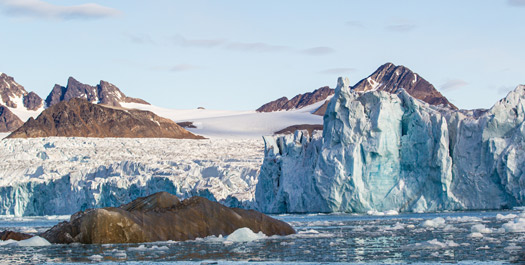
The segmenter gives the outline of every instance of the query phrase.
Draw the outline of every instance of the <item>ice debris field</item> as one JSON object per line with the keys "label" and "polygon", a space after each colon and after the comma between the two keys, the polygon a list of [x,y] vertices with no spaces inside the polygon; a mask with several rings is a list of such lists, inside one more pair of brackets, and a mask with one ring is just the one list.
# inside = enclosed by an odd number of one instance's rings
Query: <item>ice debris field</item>
{"label": "ice debris field", "polygon": [[[310,264],[397,263],[426,264],[447,263],[474,264],[504,264],[510,262],[518,263],[525,262],[525,208],[515,208],[515,210],[486,212],[408,213],[381,215],[345,214],[319,214],[297,215],[290,214],[273,216],[289,223],[297,230],[297,234],[286,236],[266,236],[243,227],[228,235],[214,236],[181,242],[172,241],[131,244],[73,245],[47,244],[38,238],[17,243],[7,242],[0,246],[0,252],[4,253],[3,262],[12,263],[55,263],[59,264],[101,262],[141,262],[145,260],[175,264],[251,264],[256,261],[265,264]],[[33,228],[41,230],[50,225],[49,218],[44,217],[41,224],[36,217],[23,217],[16,219],[0,219],[0,229],[16,230]]]}
{"label": "ice debris field", "polygon": [[250,208],[253,201],[257,179],[263,156],[263,139],[216,139],[194,140],[158,139],[91,138],[34,138],[32,139],[5,139],[0,142],[0,214],[20,216],[25,215],[50,215],[71,214],[77,211],[95,207],[118,206],[141,196],[146,196],[159,191],[166,191],[183,198],[199,195],[232,206],[242,206]]}

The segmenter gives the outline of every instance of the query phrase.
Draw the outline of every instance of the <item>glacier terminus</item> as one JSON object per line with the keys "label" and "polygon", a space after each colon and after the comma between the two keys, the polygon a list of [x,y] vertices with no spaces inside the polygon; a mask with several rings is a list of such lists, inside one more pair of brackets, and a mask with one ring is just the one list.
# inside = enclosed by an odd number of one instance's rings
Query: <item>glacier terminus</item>
{"label": "glacier terminus", "polygon": [[422,212],[452,210],[504,209],[525,205],[525,86],[520,85],[488,110],[456,110],[443,106],[433,106],[414,98],[401,88],[395,93],[380,91],[359,92],[351,90],[347,79],[339,78],[335,94],[328,106],[324,119],[324,132],[311,135],[303,131],[298,131],[293,135],[264,137],[265,145],[265,156],[259,177],[255,196],[258,208],[264,212],[273,213],[345,212]]}

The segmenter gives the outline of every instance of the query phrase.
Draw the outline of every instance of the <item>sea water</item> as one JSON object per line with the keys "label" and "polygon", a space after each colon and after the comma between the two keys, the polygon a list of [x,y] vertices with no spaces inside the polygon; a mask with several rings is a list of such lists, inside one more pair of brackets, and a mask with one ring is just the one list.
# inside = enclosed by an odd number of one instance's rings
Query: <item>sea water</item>
{"label": "sea water", "polygon": [[[92,245],[72,244],[68,245],[54,244],[47,246],[19,246],[14,244],[0,245],[0,264],[28,263],[39,264],[117,263],[140,264],[352,264],[403,263],[424,264],[447,263],[474,264],[486,264],[525,263],[525,226],[521,222],[525,217],[523,209],[505,211],[428,213],[397,214],[393,212],[385,213],[369,213],[369,215],[339,214],[281,215],[273,217],[289,223],[297,230],[297,234],[288,236],[265,236],[260,234],[248,237],[244,240],[228,240],[228,236],[211,237],[182,242],[173,241],[133,244],[114,244]],[[11,230],[34,233],[42,232],[68,216],[26,217],[16,217],[2,216],[0,220],[0,230]]]}

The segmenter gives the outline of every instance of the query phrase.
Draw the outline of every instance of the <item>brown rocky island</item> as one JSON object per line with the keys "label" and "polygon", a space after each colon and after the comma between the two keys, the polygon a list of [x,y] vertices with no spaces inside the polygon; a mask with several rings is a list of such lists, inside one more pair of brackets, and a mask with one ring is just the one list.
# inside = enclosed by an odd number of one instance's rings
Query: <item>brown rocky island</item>
{"label": "brown rocky island", "polygon": [[95,244],[118,243],[133,243],[163,241],[171,240],[176,241],[190,240],[210,236],[228,235],[240,228],[247,227],[256,233],[261,232],[268,236],[275,235],[285,235],[294,234],[295,230],[288,224],[256,211],[236,208],[229,208],[220,204],[201,197],[194,197],[181,201],[174,195],[164,192],[160,192],[149,196],[140,198],[119,207],[111,207],[82,211],[72,215],[69,222],[61,222],[40,236],[52,243],[66,244],[71,243]]}

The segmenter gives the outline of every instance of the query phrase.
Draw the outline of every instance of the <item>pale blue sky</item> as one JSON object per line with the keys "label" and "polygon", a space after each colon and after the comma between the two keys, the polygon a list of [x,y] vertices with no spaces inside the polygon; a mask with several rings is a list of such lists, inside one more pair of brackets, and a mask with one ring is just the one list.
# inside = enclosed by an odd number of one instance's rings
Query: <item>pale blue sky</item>
{"label": "pale blue sky", "polygon": [[525,83],[525,0],[397,1],[247,1],[159,0],[145,1],[123,0],[108,1],[78,0],[0,0],[0,71],[12,76],[29,91],[35,91],[44,99],[55,83],[65,85],[69,75],[92,86],[102,79],[115,84],[129,96],[142,98],[155,105],[172,108],[254,109],[267,102],[282,96],[290,97],[327,85],[334,87],[338,76],[348,76],[352,84],[367,76],[386,61],[404,65],[423,76],[460,108],[489,107],[517,85]]}

